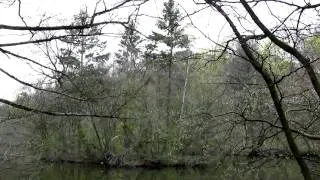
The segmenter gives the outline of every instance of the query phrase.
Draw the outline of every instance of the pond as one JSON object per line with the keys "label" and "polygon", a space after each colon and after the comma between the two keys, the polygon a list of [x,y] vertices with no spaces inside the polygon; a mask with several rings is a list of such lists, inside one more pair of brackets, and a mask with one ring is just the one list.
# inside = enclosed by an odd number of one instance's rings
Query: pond
{"label": "pond", "polygon": [[89,180],[93,179],[106,180],[159,180],[204,180],[219,179],[244,180],[251,179],[268,180],[285,179],[296,180],[303,179],[295,162],[291,160],[271,160],[265,161],[261,160],[252,164],[245,161],[236,161],[238,162],[225,161],[221,163],[204,168],[172,168],[154,169],[132,168],[107,168],[103,166],[93,165],[65,164],[66,163],[58,164],[59,163],[51,164],[31,164],[7,166],[6,168],[1,168],[0,175],[0,179],[12,179],[57,180]]}

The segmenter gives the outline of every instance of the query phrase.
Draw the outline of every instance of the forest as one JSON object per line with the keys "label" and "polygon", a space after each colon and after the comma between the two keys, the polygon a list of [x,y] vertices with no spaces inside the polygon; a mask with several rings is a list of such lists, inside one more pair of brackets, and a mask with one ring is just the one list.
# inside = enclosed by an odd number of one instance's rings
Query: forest
{"label": "forest", "polygon": [[[0,166],[7,164],[22,164],[26,162],[92,164],[108,168],[144,168],[151,169],[189,167],[223,166],[221,162],[243,159],[259,166],[272,161],[279,163],[288,161],[292,162],[300,179],[310,180],[320,178],[320,122],[319,118],[320,114],[320,65],[318,61],[320,57],[320,3],[316,1],[258,0],[220,0],[190,1],[194,11],[187,12],[183,7],[184,1],[164,0],[159,5],[160,13],[158,18],[139,11],[152,2],[147,0],[117,0],[111,7],[104,0],[97,0],[93,12],[86,8],[79,9],[68,24],[51,21],[54,17],[47,18],[42,17],[37,25],[30,25],[22,15],[24,0],[2,0],[0,4],[1,8],[14,9],[20,22],[14,25],[0,24],[0,38],[10,33],[24,34],[27,38],[22,40],[18,39],[0,40],[0,48],[1,58],[12,58],[29,65],[31,70],[41,75],[34,81],[15,75],[19,70],[6,69],[0,66],[1,74],[24,86],[14,99],[0,98]],[[212,22],[220,15],[231,34],[217,41],[193,24],[192,16],[204,10],[212,12]],[[196,49],[197,38],[186,27],[191,27],[202,34],[203,38],[211,42],[207,48]],[[144,23],[138,20],[146,15],[156,24],[148,34],[143,31]],[[115,26],[119,27],[119,34],[107,33]],[[269,16],[276,22],[269,24],[262,16]],[[122,11],[131,12],[124,18],[119,16],[126,14]],[[118,45],[110,45],[110,41],[115,41]],[[115,36],[117,40],[105,38]],[[6,88],[6,84],[2,83],[1,88]],[[32,55],[26,51],[37,52]],[[280,8],[284,8],[283,12],[278,12]]]}

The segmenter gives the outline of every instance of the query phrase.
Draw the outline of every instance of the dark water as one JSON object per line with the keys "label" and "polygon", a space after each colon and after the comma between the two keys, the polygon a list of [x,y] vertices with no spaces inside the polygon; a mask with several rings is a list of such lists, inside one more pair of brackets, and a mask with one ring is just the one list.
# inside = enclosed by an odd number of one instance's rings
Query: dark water
{"label": "dark water", "polygon": [[208,180],[215,179],[219,180],[221,179],[242,180],[255,179],[268,180],[287,179],[294,180],[303,179],[299,172],[299,169],[295,162],[290,160],[281,160],[283,161],[263,162],[263,161],[253,164],[248,164],[248,162],[239,162],[235,163],[225,162],[219,165],[220,166],[214,165],[212,167],[202,168],[175,168],[153,169],[144,169],[140,168],[124,169],[106,168],[101,166],[68,164],[42,164],[32,165],[34,164],[7,167],[0,170],[0,180],[20,179],[49,180],[96,180],[94,179],[103,180],[180,180]]}

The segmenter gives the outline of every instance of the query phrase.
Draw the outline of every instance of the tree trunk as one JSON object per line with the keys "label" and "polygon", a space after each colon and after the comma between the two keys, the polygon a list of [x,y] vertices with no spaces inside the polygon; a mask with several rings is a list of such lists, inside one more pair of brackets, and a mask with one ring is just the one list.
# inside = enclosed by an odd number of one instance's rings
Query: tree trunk
{"label": "tree trunk", "polygon": [[304,67],[305,68],[314,89],[319,97],[320,97],[320,84],[317,76],[316,73],[310,63],[311,63],[309,59],[302,55],[296,48],[292,47],[279,39],[263,24],[245,0],[240,0],[242,4],[255,23],[263,32],[269,39],[283,50],[294,56]]}
{"label": "tree trunk", "polygon": [[168,65],[168,81],[167,102],[167,125],[170,127],[172,119],[171,121],[171,102],[172,86],[172,73],[173,57],[173,47],[171,47],[170,49],[170,53],[169,57],[170,56],[168,60],[169,60]]}
{"label": "tree trunk", "polygon": [[[261,74],[263,78],[266,83],[274,104],[280,121],[288,143],[290,149],[298,164],[303,175],[305,180],[311,180],[311,174],[309,169],[306,163],[302,157],[297,145],[294,140],[285,112],[281,103],[281,100],[278,93],[276,89],[276,85],[268,73],[263,67],[253,54],[249,46],[246,41],[240,33],[237,28],[233,22],[220,6],[214,2],[209,3],[224,17],[229,24],[236,36],[239,41],[242,48],[247,56],[247,59],[255,69],[257,71]],[[240,1],[243,2],[243,0]]]}
{"label": "tree trunk", "polygon": [[188,58],[187,63],[186,72],[184,85],[182,97],[182,102],[180,112],[179,120],[181,120],[183,116],[184,112],[185,104],[186,95],[188,82],[188,79],[190,64],[189,60],[190,61]]}

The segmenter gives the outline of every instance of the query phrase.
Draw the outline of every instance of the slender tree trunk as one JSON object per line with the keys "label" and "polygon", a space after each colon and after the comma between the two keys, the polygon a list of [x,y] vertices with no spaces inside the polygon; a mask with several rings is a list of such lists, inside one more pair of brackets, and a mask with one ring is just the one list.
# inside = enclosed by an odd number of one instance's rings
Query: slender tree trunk
{"label": "slender tree trunk", "polygon": [[172,121],[171,116],[171,102],[172,86],[172,73],[173,57],[173,48],[171,45],[168,66],[168,87],[167,91],[168,89],[167,96],[167,124],[169,127],[172,123],[170,122]]}
{"label": "slender tree trunk", "polygon": [[182,97],[182,100],[180,112],[179,120],[181,120],[183,116],[185,107],[185,103],[186,95],[187,91],[188,79],[190,64],[190,59],[188,59],[187,62],[186,72],[184,85]]}
{"label": "slender tree trunk", "polygon": [[126,153],[130,147],[131,143],[130,139],[129,135],[130,136],[128,123],[127,120],[124,120],[123,122],[123,126],[124,140],[123,138],[124,142],[124,147]]}
{"label": "slender tree trunk", "polygon": [[84,30],[81,30],[81,50],[80,65],[80,72],[83,68],[84,60],[84,55],[85,49],[84,45],[85,41],[84,37],[85,39],[84,34]]}
{"label": "slender tree trunk", "polygon": [[157,87],[156,91],[157,99],[157,103],[158,109],[157,107],[158,112],[157,110],[158,116],[158,120],[161,120],[162,116],[163,111],[162,113],[161,110],[162,112],[162,106],[163,108],[161,101],[161,75],[159,71],[157,73],[157,84],[156,89]]}
{"label": "slender tree trunk", "polygon": [[[104,152],[106,148],[106,147],[103,142],[101,138],[95,122],[93,117],[90,117],[90,120],[95,133],[97,139],[99,144],[99,145],[100,150],[103,154]],[[86,104],[88,105],[90,112],[90,114],[94,114],[94,110],[91,104],[89,103]]]}

